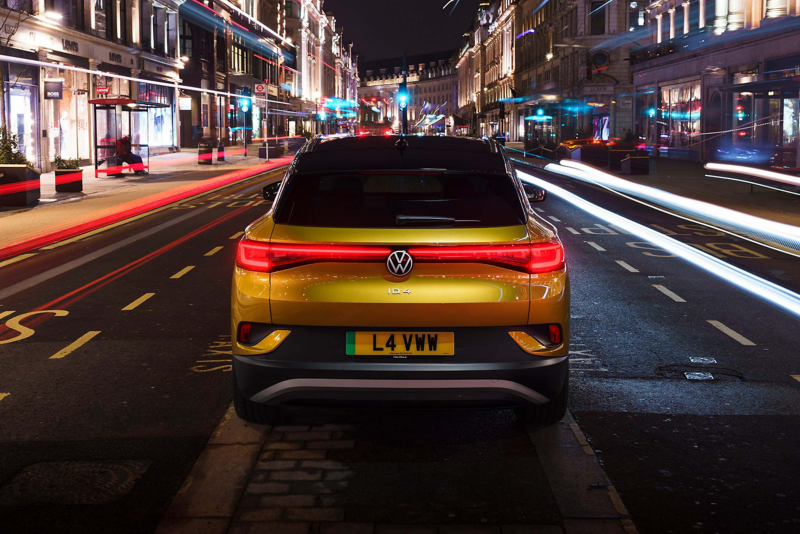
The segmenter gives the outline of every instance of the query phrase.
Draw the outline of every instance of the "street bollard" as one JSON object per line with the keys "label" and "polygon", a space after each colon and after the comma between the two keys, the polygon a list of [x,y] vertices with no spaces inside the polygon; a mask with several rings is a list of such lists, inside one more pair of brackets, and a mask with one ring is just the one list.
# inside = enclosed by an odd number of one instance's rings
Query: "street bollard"
{"label": "street bollard", "polygon": [[207,137],[202,137],[198,144],[198,165],[212,165],[213,161],[213,150],[211,141]]}
{"label": "street bollard", "polygon": [[225,147],[222,139],[220,139],[218,144],[217,153],[217,161],[225,161]]}

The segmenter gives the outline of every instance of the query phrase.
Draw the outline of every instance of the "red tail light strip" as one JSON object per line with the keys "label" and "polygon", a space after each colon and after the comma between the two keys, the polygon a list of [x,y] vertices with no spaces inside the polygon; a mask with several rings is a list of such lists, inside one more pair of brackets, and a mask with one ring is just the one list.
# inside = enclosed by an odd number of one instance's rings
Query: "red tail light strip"
{"label": "red tail light strip", "polygon": [[[560,269],[564,266],[564,252],[561,243],[544,243],[528,245],[471,246],[423,246],[411,247],[406,249],[415,262],[463,262],[496,264],[533,274],[550,272]],[[383,262],[394,249],[380,246],[314,245],[272,244],[246,240],[242,240],[239,244],[237,255],[237,264],[244,269],[261,272],[272,272],[301,264],[336,261]]]}

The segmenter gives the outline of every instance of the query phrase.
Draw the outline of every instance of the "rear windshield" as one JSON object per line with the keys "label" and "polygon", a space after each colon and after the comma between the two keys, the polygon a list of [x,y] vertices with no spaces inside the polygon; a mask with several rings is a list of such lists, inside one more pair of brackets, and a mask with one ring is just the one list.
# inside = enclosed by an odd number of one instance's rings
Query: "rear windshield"
{"label": "rear windshield", "polygon": [[512,179],[504,175],[432,173],[376,173],[296,174],[288,180],[275,215],[275,221],[282,224],[302,226],[357,228],[432,227],[479,227],[510,226],[524,223],[524,212]]}

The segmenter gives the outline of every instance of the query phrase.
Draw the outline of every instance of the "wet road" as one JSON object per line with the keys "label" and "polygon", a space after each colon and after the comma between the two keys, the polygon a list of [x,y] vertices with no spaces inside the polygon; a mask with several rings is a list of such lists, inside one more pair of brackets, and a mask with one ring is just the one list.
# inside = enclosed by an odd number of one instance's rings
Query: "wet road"
{"label": "wet road", "polygon": [[[230,402],[229,291],[236,239],[245,226],[267,210],[258,189],[275,174],[216,191],[142,219],[42,253],[1,269],[0,320],[7,328],[0,336],[0,458],[0,521],[8,532],[153,532]],[[756,298],[552,196],[536,212],[557,227],[566,248],[572,279],[573,329],[571,410],[641,532],[796,532],[800,527],[800,465],[794,460],[800,405],[797,320]],[[351,474],[338,505],[346,521],[367,524],[475,525],[487,532],[513,532],[507,525],[540,525],[577,533],[580,514],[553,481],[581,478],[554,457],[508,411],[375,413],[367,412],[296,413],[291,423],[300,427],[336,423],[344,429],[323,437],[339,443],[325,458],[344,465]],[[798,285],[799,261],[692,224],[575,183],[570,190],[623,215],[714,252],[732,263],[794,289]],[[31,499],[43,488],[19,482],[20,472],[40,462],[111,463],[138,462],[129,494],[109,504],[31,505],[19,496],[21,487]],[[33,311],[44,312],[22,321],[33,333],[7,323]],[[295,443],[290,431],[275,431],[271,440]],[[242,506],[255,508],[264,496],[243,495]],[[714,380],[688,380],[685,373],[710,373]],[[585,488],[572,487],[576,500],[589,499]]]}

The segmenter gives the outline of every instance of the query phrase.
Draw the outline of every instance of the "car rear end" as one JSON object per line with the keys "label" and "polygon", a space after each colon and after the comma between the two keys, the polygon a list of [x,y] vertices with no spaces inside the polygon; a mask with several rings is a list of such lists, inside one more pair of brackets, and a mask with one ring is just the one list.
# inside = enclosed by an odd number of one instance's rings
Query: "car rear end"
{"label": "car rear end", "polygon": [[464,158],[473,164],[456,163],[460,151],[453,149],[448,168],[431,168],[425,154],[413,154],[413,143],[398,160],[394,139],[372,141],[364,149],[364,139],[332,141],[362,157],[360,164],[338,164],[341,154],[332,150],[299,154],[282,187],[272,211],[249,227],[239,246],[232,293],[232,325],[236,404],[240,416],[260,422],[277,420],[285,405],[396,405],[521,406],[536,418],[555,398],[565,404],[569,326],[569,288],[563,249],[552,226],[531,213],[520,182],[514,178],[500,149],[491,143],[456,145],[484,151]]}

